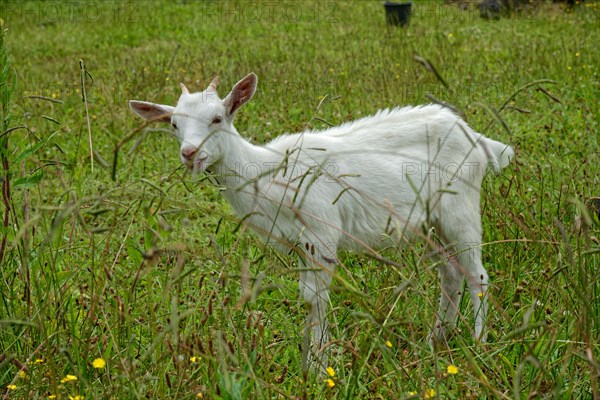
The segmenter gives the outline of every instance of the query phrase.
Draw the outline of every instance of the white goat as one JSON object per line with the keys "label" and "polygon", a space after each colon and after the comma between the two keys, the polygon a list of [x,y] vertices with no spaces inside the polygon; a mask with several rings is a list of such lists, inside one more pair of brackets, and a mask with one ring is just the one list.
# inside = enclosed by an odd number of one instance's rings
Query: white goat
{"label": "white goat", "polygon": [[193,171],[206,171],[224,188],[223,195],[238,215],[242,218],[268,242],[286,253],[292,248],[299,254],[299,266],[304,266],[300,275],[300,291],[309,308],[306,329],[312,330],[310,355],[318,354],[328,341],[326,310],[330,285],[337,262],[337,250],[374,253],[378,249],[418,236],[435,227],[435,236],[445,247],[449,255],[447,264],[440,268],[441,292],[439,310],[431,339],[442,338],[456,321],[463,283],[466,277],[475,316],[474,338],[485,342],[488,277],[481,260],[480,188],[486,168],[490,166],[497,172],[508,164],[514,153],[512,148],[475,132],[453,112],[438,105],[398,108],[379,111],[374,115],[322,131],[311,131],[281,136],[263,147],[251,144],[240,136],[232,122],[237,110],[252,97],[256,89],[257,76],[251,73],[238,82],[223,101],[217,95],[215,78],[204,92],[192,93],[181,83],[182,93],[176,107],[130,100],[131,109],[143,118],[170,123],[181,143],[180,160]]}

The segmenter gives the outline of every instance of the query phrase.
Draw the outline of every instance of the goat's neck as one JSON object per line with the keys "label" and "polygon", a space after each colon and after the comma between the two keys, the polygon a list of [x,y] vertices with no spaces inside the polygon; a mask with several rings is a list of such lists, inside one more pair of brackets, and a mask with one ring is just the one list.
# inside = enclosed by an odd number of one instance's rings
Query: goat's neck
{"label": "goat's neck", "polygon": [[269,173],[269,168],[272,168],[277,162],[275,155],[271,152],[263,147],[252,144],[240,136],[234,127],[233,130],[227,133],[223,132],[221,140],[222,150],[222,157],[213,170],[219,183],[225,190],[223,193],[224,196],[236,211],[243,212],[244,204],[250,204],[255,196],[255,183],[256,179]]}

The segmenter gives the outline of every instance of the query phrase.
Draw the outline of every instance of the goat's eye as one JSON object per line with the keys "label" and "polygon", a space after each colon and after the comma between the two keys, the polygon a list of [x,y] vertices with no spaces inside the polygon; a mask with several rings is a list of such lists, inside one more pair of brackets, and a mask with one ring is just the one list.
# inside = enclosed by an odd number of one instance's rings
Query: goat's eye
{"label": "goat's eye", "polygon": [[220,124],[222,121],[221,117],[215,117],[212,121],[211,125],[212,124]]}
{"label": "goat's eye", "polygon": [[176,130],[178,129],[177,126],[177,124],[176,123],[172,123],[172,127]]}

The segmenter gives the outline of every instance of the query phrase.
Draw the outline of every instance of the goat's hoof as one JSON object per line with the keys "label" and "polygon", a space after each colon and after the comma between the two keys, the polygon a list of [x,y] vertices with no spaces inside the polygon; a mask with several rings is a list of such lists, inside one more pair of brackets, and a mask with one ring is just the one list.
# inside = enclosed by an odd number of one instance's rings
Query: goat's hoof
{"label": "goat's hoof", "polygon": [[487,333],[479,336],[474,336],[473,339],[476,345],[485,345],[487,341]]}
{"label": "goat's hoof", "polygon": [[434,348],[442,345],[446,345],[452,337],[455,332],[456,328],[454,325],[443,325],[439,324],[430,332],[427,338],[429,345]]}
{"label": "goat's hoof", "polygon": [[434,331],[430,332],[427,338],[427,341],[430,347],[435,348],[442,343],[446,342],[445,336],[445,332],[432,332]]}

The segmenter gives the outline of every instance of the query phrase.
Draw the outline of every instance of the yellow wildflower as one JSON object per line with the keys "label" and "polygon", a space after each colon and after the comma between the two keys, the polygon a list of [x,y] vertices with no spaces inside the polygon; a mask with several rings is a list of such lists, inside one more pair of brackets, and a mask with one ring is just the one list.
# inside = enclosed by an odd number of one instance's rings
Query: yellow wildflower
{"label": "yellow wildflower", "polygon": [[17,386],[13,384],[9,384],[8,386],[7,384],[7,389],[12,390],[18,389],[17,388]]}
{"label": "yellow wildflower", "polygon": [[327,385],[329,388],[333,388],[335,386],[335,382],[331,379],[326,379],[325,381]]}
{"label": "yellow wildflower", "polygon": [[392,348],[392,344],[388,339],[385,343],[385,344],[388,348]]}
{"label": "yellow wildflower", "polygon": [[415,391],[411,391],[410,393],[409,391],[409,396],[414,396],[418,393]]}
{"label": "yellow wildflower", "polygon": [[84,400],[84,397],[79,395],[75,395],[77,396],[69,396],[69,400]]}
{"label": "yellow wildflower", "polygon": [[197,363],[201,358],[201,357],[194,356],[190,358],[190,362],[193,363]]}
{"label": "yellow wildflower", "polygon": [[335,377],[336,374],[333,368],[331,367],[327,367],[326,370],[327,374],[332,378]]}
{"label": "yellow wildflower", "polygon": [[44,360],[40,358],[39,358],[35,360],[34,363],[35,364],[39,364],[44,362]]}
{"label": "yellow wildflower", "polygon": [[59,382],[64,383],[72,381],[76,381],[78,379],[77,376],[71,375],[67,375]]}
{"label": "yellow wildflower", "polygon": [[21,370],[18,373],[19,377],[21,378],[25,378],[27,375],[25,371]]}
{"label": "yellow wildflower", "polygon": [[477,293],[477,296],[480,298],[482,298],[484,294],[482,293],[484,292],[481,292]]}
{"label": "yellow wildflower", "polygon": [[48,399],[55,399],[58,397],[55,395],[50,395],[49,394]]}
{"label": "yellow wildflower", "polygon": [[447,373],[450,374],[456,374],[458,373],[458,369],[455,365],[451,364],[447,366]]}
{"label": "yellow wildflower", "polygon": [[426,399],[430,399],[434,397],[436,393],[434,389],[428,389],[425,391],[425,395],[424,398]]}
{"label": "yellow wildflower", "polygon": [[105,368],[106,364],[106,361],[102,358],[97,358],[93,360],[92,365],[93,367],[97,369],[101,369]]}
{"label": "yellow wildflower", "polygon": [[203,399],[204,397],[203,393],[201,392],[200,392],[196,394],[196,398]]}

